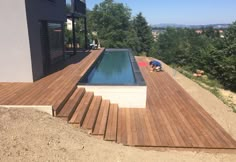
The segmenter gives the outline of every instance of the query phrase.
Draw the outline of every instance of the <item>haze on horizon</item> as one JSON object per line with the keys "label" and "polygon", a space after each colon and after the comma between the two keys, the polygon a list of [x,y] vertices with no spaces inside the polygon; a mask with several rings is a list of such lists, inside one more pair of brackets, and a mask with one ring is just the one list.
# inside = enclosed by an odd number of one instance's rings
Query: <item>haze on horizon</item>
{"label": "haze on horizon", "polygon": [[[153,25],[160,24],[173,24],[192,25],[196,25],[219,24],[230,24],[236,20],[236,0],[147,0],[149,1],[141,0],[114,0],[114,2],[123,3],[127,5],[132,11],[132,17],[140,12],[144,15],[147,20],[149,24]],[[86,0],[87,4],[87,8],[92,10],[95,4],[100,4],[104,0]]]}

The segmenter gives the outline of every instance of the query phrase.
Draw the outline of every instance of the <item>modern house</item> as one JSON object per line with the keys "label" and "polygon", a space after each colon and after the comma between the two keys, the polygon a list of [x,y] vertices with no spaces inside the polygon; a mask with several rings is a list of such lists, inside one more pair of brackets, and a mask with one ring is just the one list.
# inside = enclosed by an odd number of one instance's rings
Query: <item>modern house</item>
{"label": "modern house", "polygon": [[[2,17],[8,25],[1,25],[0,36],[0,45],[1,49],[0,56],[0,62],[1,66],[0,71],[0,82],[33,82],[47,75],[50,69],[57,63],[64,60],[64,24],[66,21],[67,16],[66,11],[66,4],[69,0],[18,0],[16,1],[0,1],[0,17]],[[86,6],[85,1],[79,0],[70,0],[71,8],[70,16],[73,18],[77,16],[81,16],[85,17]]]}

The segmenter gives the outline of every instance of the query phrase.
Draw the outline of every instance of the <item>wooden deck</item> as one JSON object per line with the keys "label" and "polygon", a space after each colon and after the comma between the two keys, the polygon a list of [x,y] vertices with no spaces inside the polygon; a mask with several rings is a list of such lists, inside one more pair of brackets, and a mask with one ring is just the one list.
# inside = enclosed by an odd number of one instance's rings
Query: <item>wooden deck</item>
{"label": "wooden deck", "polygon": [[[83,89],[77,89],[76,85],[78,81],[97,58],[101,54],[102,50],[95,50],[89,55],[77,64],[73,64],[65,68],[34,83],[0,83],[0,105],[48,105],[53,107],[54,115],[66,119],[69,123],[78,125],[85,129],[89,130],[91,134],[103,136],[104,140],[113,141],[126,145],[133,146],[184,148],[236,149],[236,142],[195,100],[179,85],[166,72],[150,73],[148,66],[144,66],[140,67],[142,73],[145,79],[147,86],[147,105],[146,109],[133,109],[121,108],[115,103],[111,103],[107,100],[103,100],[100,96],[94,96],[92,92],[87,92]],[[148,62],[148,59],[144,57],[136,57],[136,61]]]}
{"label": "wooden deck", "polygon": [[39,80],[34,83],[0,83],[0,105],[30,105],[28,106],[35,105],[47,105],[53,107],[53,113],[56,113],[68,98],[70,96],[67,94],[72,94],[76,88],[77,84],[80,79],[88,69],[94,62],[102,52],[104,49],[99,50],[94,50],[80,62],[70,65],[63,69],[44,78]]}
{"label": "wooden deck", "polygon": [[[182,88],[178,83],[165,72],[150,72],[149,66],[140,68],[147,85],[147,107],[145,110],[137,109],[119,109],[118,128],[117,142],[127,145],[140,146],[151,146],[174,147],[197,148],[236,148],[236,143],[234,139],[226,133],[224,129]],[[136,61],[148,62],[147,58],[141,57],[136,57]]]}

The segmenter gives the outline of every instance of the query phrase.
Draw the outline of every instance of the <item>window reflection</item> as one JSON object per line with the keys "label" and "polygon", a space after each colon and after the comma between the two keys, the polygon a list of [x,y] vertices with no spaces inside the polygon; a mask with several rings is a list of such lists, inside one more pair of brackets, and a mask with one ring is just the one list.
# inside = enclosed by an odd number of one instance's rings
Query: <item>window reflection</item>
{"label": "window reflection", "polygon": [[48,30],[49,44],[50,60],[51,64],[56,63],[58,61],[63,59],[63,37],[62,24],[56,23],[48,23]]}

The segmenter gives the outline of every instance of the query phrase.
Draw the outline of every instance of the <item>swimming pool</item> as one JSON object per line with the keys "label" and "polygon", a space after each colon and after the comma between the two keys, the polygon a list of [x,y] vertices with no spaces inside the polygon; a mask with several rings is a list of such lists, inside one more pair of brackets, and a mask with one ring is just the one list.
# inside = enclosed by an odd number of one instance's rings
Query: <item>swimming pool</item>
{"label": "swimming pool", "polygon": [[146,108],[146,84],[134,57],[130,49],[106,49],[101,55],[89,69],[81,79],[78,84],[78,87],[85,87],[87,91],[91,91],[94,92],[94,95],[101,96],[105,99],[109,99],[113,103],[118,103],[120,107],[131,108]]}
{"label": "swimming pool", "polygon": [[145,85],[145,82],[141,74],[134,57],[132,54],[131,50],[127,49],[106,49],[104,52],[98,59],[94,64],[86,73],[79,82],[80,84],[97,85]]}

